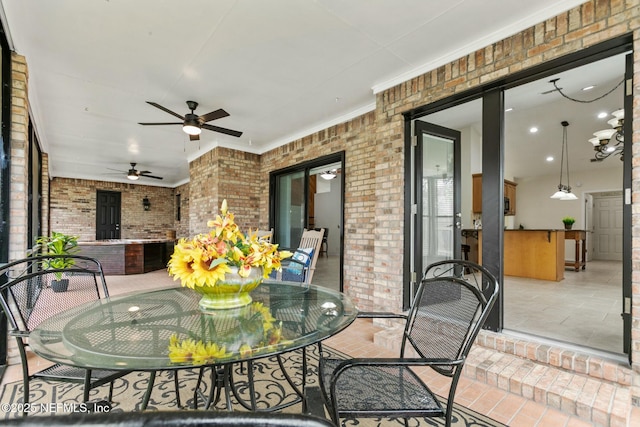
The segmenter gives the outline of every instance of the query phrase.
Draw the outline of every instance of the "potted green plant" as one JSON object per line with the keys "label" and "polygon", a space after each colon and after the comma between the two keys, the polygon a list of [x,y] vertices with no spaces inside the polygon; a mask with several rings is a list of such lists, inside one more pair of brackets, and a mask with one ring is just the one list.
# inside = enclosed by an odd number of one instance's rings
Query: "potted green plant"
{"label": "potted green plant", "polygon": [[[36,239],[36,245],[30,250],[30,254],[39,253],[43,255],[71,255],[79,251],[78,244],[78,237],[67,235],[63,233],[52,231],[51,236],[41,236]],[[43,268],[57,270],[65,269],[75,265],[75,260],[71,258],[58,257],[43,261]],[[69,280],[62,277],[63,273],[62,271],[53,272],[57,280],[52,280],[51,285],[54,292],[64,292],[68,289]]]}
{"label": "potted green plant", "polygon": [[575,222],[575,218],[569,216],[565,216],[567,217],[562,218],[562,222],[564,223],[565,229],[569,230],[572,229],[572,226]]}

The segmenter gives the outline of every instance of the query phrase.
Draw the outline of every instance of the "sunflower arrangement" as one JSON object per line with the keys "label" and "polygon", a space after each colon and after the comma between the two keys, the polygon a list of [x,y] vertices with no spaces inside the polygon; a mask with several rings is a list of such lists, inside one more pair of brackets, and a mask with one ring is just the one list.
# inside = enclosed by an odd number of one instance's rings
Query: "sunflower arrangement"
{"label": "sunflower arrangement", "polygon": [[170,360],[174,363],[185,363],[198,365],[217,363],[231,357],[235,352],[247,357],[268,350],[283,342],[282,329],[282,322],[276,320],[262,303],[256,302],[242,308],[242,314],[230,322],[226,319],[207,316],[201,317],[203,335],[190,337],[182,339],[176,334],[171,335],[168,348]]}
{"label": "sunflower arrangement", "polygon": [[281,270],[281,260],[291,256],[291,252],[277,250],[278,245],[259,239],[256,233],[251,231],[246,235],[242,233],[236,223],[234,214],[229,212],[227,202],[225,198],[220,209],[221,214],[206,224],[212,230],[206,234],[200,234],[191,239],[180,239],[176,246],[168,264],[169,274],[176,280],[180,280],[183,287],[194,289],[200,287],[215,287],[216,283],[224,281],[226,274],[232,272],[231,267],[236,267],[239,277],[248,277],[252,267],[262,268],[264,278],[268,277],[272,270]]}

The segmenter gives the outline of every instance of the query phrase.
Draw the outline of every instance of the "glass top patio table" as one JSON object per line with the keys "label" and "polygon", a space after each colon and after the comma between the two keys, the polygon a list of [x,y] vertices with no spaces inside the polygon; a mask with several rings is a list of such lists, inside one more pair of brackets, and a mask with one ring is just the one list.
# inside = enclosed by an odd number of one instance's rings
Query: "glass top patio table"
{"label": "glass top patio table", "polygon": [[281,353],[313,344],[333,335],[347,327],[356,318],[357,310],[349,297],[342,293],[318,286],[267,280],[251,293],[253,302],[244,307],[203,313],[197,306],[201,295],[188,288],[173,288],[115,296],[82,305],[56,315],[42,322],[29,336],[30,347],[36,354],[51,361],[78,367],[95,369],[150,370],[168,369],[239,362]]}

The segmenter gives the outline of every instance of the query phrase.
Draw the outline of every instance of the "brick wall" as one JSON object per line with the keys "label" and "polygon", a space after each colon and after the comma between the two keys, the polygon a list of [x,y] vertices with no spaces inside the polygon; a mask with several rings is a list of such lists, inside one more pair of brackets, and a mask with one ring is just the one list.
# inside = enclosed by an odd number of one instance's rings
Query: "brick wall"
{"label": "brick wall", "polygon": [[235,214],[237,223],[242,231],[251,228],[257,228],[262,218],[266,222],[267,217],[258,209],[261,192],[260,157],[254,154],[218,147],[207,153],[190,163],[189,210],[189,234],[193,235],[209,231],[206,223],[218,214],[222,201],[226,198],[230,211]]}
{"label": "brick wall", "polygon": [[[12,52],[11,57],[12,76],[11,87],[10,174],[9,197],[9,225],[10,229],[9,240],[9,261],[20,259],[24,257],[27,249],[27,208],[28,170],[27,161],[29,157],[28,130],[28,69],[24,56]],[[20,356],[14,339],[9,337],[7,343],[7,364],[20,364]]]}
{"label": "brick wall", "polygon": [[42,153],[42,168],[41,191],[41,195],[43,203],[41,205],[41,235],[49,235],[50,226],[49,223],[49,205],[48,201],[50,200],[49,194],[50,190],[49,167],[49,159],[47,153]]}
{"label": "brick wall", "polygon": [[[190,193],[189,189],[190,187],[189,183],[176,187],[174,190],[175,195],[180,195],[180,205],[181,217],[180,221],[175,220],[175,212],[174,215],[174,228],[176,232],[176,238],[184,238],[189,237],[189,197]],[[173,207],[177,210],[177,206]]]}
{"label": "brick wall", "polygon": [[[386,258],[377,260],[375,250],[376,235],[386,233],[397,238],[400,245],[397,254],[402,255],[402,221],[392,224],[378,224],[376,208],[379,202],[377,193],[378,186],[395,187],[401,196],[403,185],[402,174],[392,183],[385,167],[379,167],[379,157],[385,157],[380,152],[387,148],[379,146],[378,136],[375,131],[376,113],[371,112],[347,122],[334,126],[275,149],[262,155],[262,164],[260,211],[261,218],[268,218],[269,188],[269,172],[341,151],[345,151],[345,172],[344,273],[344,290],[364,309],[371,308],[374,292],[385,292],[385,283],[389,275],[398,274],[395,278],[398,284],[402,284],[401,263],[397,266],[390,266],[388,253],[383,254]],[[383,196],[383,200],[399,200],[390,192]],[[260,227],[267,228],[268,222],[260,222]],[[401,198],[396,208],[401,208]],[[402,137],[398,143],[402,148]],[[380,268],[373,267],[379,262]],[[396,298],[402,297],[400,292]]]}
{"label": "brick wall", "polygon": [[[80,241],[95,241],[96,211],[96,190],[121,192],[121,238],[126,239],[153,238],[166,238],[167,231],[175,229],[174,190],[170,188],[119,183],[62,178],[53,178],[50,185],[50,202],[51,230],[79,236]],[[144,211],[142,201],[146,196],[150,200],[151,206],[150,211]]]}

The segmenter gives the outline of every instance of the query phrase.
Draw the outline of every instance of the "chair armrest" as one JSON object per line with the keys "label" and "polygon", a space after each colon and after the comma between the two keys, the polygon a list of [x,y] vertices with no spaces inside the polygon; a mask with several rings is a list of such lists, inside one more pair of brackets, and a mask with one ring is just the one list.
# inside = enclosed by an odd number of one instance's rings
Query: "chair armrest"
{"label": "chair armrest", "polygon": [[396,318],[407,319],[407,316],[403,314],[399,314],[390,312],[359,312],[357,316],[359,318]]}
{"label": "chair armrest", "polygon": [[457,359],[455,360],[439,358],[355,358],[343,361],[336,367],[332,374],[331,380],[331,384],[335,384],[339,376],[345,371],[351,368],[359,366],[448,366],[459,365],[463,363],[465,359]]}
{"label": "chair armrest", "polygon": [[10,336],[26,338],[28,338],[30,334],[29,331],[15,330],[13,330],[9,332],[9,334]]}
{"label": "chair armrest", "polygon": [[304,267],[305,267],[305,263],[293,258],[287,258],[283,260],[282,259],[281,264],[283,267],[291,264],[292,263],[296,263],[301,265]]}

